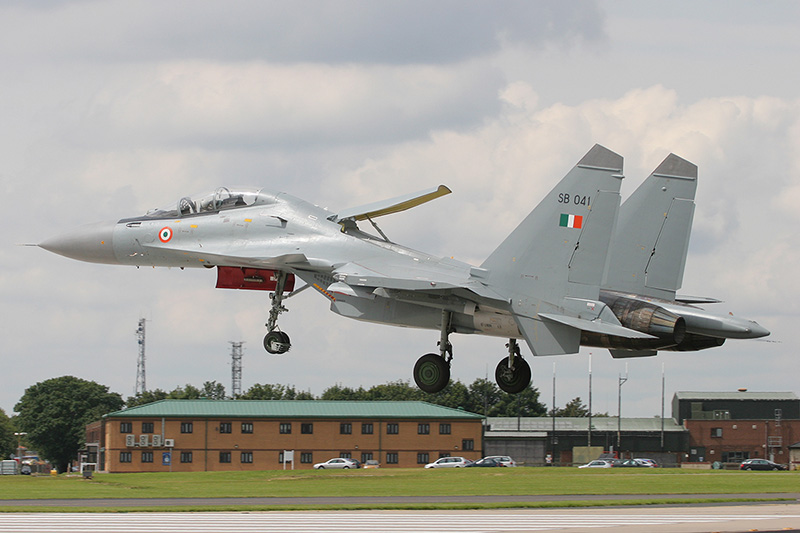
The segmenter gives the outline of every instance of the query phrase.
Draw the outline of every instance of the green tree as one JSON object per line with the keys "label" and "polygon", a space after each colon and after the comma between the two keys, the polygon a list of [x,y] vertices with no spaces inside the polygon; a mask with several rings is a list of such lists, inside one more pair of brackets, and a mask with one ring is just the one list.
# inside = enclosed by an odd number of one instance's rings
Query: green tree
{"label": "green tree", "polygon": [[38,383],[28,388],[14,408],[18,414],[17,423],[20,430],[28,433],[28,440],[46,458],[55,464],[60,471],[66,471],[70,463],[84,443],[86,424],[99,419],[104,414],[121,409],[124,403],[120,394],[109,392],[108,387],[96,383],[71,376],[63,376]]}
{"label": "green tree", "polygon": [[367,392],[367,399],[377,401],[413,401],[422,400],[424,395],[420,390],[406,381],[398,380],[399,381],[389,382],[385,384],[373,386]]}
{"label": "green tree", "polygon": [[502,396],[494,407],[492,416],[500,416],[513,417],[517,416],[528,417],[533,417],[544,416],[547,412],[546,406],[539,402],[539,391],[535,387],[529,386],[519,393],[515,394],[502,393]]}
{"label": "green tree", "polygon": [[218,400],[222,400],[226,399],[225,387],[221,384],[214,381],[208,381],[203,384],[201,392],[201,398],[207,399]]}
{"label": "green tree", "polygon": [[0,407],[0,459],[7,459],[11,453],[16,454],[17,439],[14,435],[15,430],[11,420]]}
{"label": "green tree", "polygon": [[304,391],[298,392],[294,386],[277,384],[254,384],[244,393],[237,399],[250,400],[315,400],[314,396],[309,393]]}
{"label": "green tree", "polygon": [[443,390],[437,393],[425,395],[422,400],[438,405],[455,409],[460,408],[468,410],[470,396],[468,388],[458,380],[454,381],[451,380]]}
{"label": "green tree", "polygon": [[465,407],[468,411],[489,416],[494,416],[496,411],[495,407],[501,400],[503,393],[494,382],[484,378],[478,378],[468,387],[469,395],[468,405]]}
{"label": "green tree", "polygon": [[567,403],[564,408],[559,409],[555,409],[554,414],[551,409],[552,414],[557,417],[588,417],[589,413],[588,407],[583,403],[580,397],[576,397]]}
{"label": "green tree", "polygon": [[165,399],[168,397],[168,393],[160,389],[156,389],[151,391],[146,391],[138,393],[134,396],[128,397],[125,403],[128,408],[146,404]]}
{"label": "green tree", "polygon": [[345,387],[340,384],[336,384],[324,390],[319,399],[324,400],[368,400],[368,393],[361,387],[354,389],[349,387]]}

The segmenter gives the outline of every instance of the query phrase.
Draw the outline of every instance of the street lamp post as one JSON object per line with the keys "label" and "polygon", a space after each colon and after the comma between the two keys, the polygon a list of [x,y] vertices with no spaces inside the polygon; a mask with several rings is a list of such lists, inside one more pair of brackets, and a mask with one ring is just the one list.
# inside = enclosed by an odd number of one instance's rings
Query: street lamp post
{"label": "street lamp post", "polygon": [[17,450],[17,460],[20,464],[21,466],[21,438],[22,436],[26,436],[28,434],[25,432],[15,432],[14,435],[17,436],[18,443]]}

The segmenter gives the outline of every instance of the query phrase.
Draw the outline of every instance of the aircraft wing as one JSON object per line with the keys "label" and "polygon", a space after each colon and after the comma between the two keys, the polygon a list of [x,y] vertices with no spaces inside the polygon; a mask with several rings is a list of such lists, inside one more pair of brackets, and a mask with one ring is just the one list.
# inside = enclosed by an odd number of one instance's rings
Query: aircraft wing
{"label": "aircraft wing", "polygon": [[369,204],[340,211],[332,220],[337,221],[348,219],[359,221],[378,217],[403,211],[417,206],[452,192],[449,188],[443,185],[439,185],[438,187],[424,190]]}
{"label": "aircraft wing", "polygon": [[376,290],[402,292],[452,293],[465,300],[477,303],[490,303],[497,306],[507,307],[509,302],[507,298],[492,290],[480,281],[481,270],[456,261],[432,259],[430,260],[408,257],[403,261],[396,262],[374,261],[354,262],[335,267],[332,275],[336,281],[333,291],[341,291],[348,286],[354,289],[352,295],[365,295]]}

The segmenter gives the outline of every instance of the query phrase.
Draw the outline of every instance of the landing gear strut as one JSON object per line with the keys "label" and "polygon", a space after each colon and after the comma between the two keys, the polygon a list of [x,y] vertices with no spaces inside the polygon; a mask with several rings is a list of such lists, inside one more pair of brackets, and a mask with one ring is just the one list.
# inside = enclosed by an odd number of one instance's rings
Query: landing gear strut
{"label": "landing gear strut", "polygon": [[437,393],[446,387],[450,379],[450,365],[452,358],[452,346],[449,340],[449,334],[453,332],[451,321],[452,315],[450,311],[442,310],[442,324],[439,345],[439,354],[432,353],[424,355],[416,362],[413,373],[415,382],[420,389],[427,393]]}
{"label": "landing gear strut", "polygon": [[283,295],[288,275],[285,271],[276,271],[276,289],[274,293],[270,293],[270,297],[272,301],[268,321],[266,325],[268,332],[263,341],[264,347],[269,354],[275,354],[279,355],[287,352],[291,348],[291,344],[288,334],[277,329],[277,322],[279,314],[288,310],[282,305]]}
{"label": "landing gear strut", "polygon": [[505,392],[514,394],[522,391],[530,385],[531,377],[531,369],[527,362],[521,357],[519,348],[516,339],[510,339],[507,345],[509,355],[500,361],[496,368],[495,377],[499,388]]}

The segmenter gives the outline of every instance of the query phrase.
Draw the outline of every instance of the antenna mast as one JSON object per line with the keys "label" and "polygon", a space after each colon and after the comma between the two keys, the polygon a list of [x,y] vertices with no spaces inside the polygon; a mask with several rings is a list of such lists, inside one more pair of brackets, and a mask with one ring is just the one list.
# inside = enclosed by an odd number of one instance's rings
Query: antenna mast
{"label": "antenna mast", "polygon": [[137,374],[135,391],[135,395],[143,394],[146,390],[145,354],[145,326],[146,320],[143,318],[139,318],[138,327],[136,331],[136,335],[138,340],[139,349],[137,365]]}
{"label": "antenna mast", "polygon": [[243,353],[242,350],[243,342],[236,342],[230,341],[231,346],[232,372],[231,399],[237,399],[241,394],[242,370],[242,357]]}

